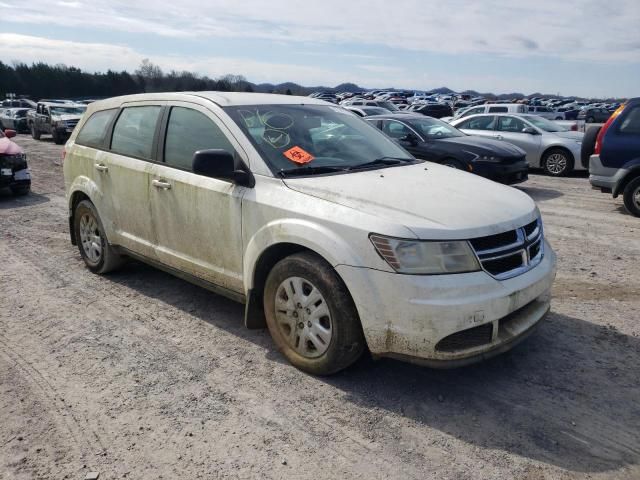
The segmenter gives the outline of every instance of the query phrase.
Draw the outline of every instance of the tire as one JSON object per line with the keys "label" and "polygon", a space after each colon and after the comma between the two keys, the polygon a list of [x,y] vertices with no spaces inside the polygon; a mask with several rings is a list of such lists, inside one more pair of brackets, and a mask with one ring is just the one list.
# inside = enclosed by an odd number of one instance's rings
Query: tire
{"label": "tire", "polygon": [[96,210],[94,205],[89,200],[84,200],[79,202],[74,211],[73,226],[75,235],[80,253],[88,269],[94,273],[100,274],[104,274],[119,268],[124,262],[124,258],[116,252],[109,243],[104,232],[103,225]]}
{"label": "tire", "polygon": [[599,133],[602,127],[600,126],[591,126],[587,128],[587,129],[583,138],[581,148],[581,163],[584,168],[589,169],[589,160],[595,149],[595,145],[598,133]]}
{"label": "tire", "polygon": [[544,170],[548,175],[558,177],[565,176],[573,170],[573,159],[570,153],[564,149],[556,148],[552,148],[544,154],[544,156],[541,162]]}
{"label": "tire", "polygon": [[629,182],[626,186],[624,190],[623,197],[624,204],[627,210],[633,215],[640,218],[640,177],[636,177]]}
{"label": "tire", "polygon": [[277,263],[268,275],[264,290],[264,308],[268,328],[276,346],[296,368],[315,375],[329,375],[348,367],[360,357],[365,348],[365,342],[358,314],[352,299],[346,287],[333,268],[323,259],[312,253],[305,252],[290,256]]}
{"label": "tire", "polygon": [[60,145],[66,143],[66,136],[63,134],[58,133],[56,130],[53,130],[52,136],[55,144]]}
{"label": "tire", "polygon": [[442,161],[442,165],[452,168],[465,171],[466,170],[460,161],[457,160],[452,158],[446,158]]}
{"label": "tire", "polygon": [[10,187],[11,191],[14,196],[23,196],[29,194],[30,190],[30,186],[13,186],[15,187]]}
{"label": "tire", "polygon": [[31,128],[31,132],[32,138],[36,140],[40,140],[41,134],[32,123]]}

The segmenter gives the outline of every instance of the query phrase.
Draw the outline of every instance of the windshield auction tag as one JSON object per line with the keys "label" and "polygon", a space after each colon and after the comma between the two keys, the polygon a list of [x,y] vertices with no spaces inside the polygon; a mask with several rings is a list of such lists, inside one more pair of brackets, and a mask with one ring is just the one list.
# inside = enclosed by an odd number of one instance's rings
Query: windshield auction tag
{"label": "windshield auction tag", "polygon": [[283,155],[293,162],[300,164],[305,164],[310,162],[316,158],[308,152],[300,147],[296,146],[284,152],[283,151]]}

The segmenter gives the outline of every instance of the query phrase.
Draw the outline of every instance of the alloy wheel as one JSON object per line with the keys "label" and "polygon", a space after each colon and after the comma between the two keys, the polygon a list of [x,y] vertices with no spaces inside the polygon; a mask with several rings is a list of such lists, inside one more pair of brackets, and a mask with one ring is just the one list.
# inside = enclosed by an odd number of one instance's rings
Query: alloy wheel
{"label": "alloy wheel", "polygon": [[79,226],[80,234],[80,240],[86,257],[92,262],[97,264],[100,260],[102,256],[102,239],[97,221],[92,215],[86,213],[81,217]]}
{"label": "alloy wheel", "polygon": [[548,157],[546,163],[546,167],[549,172],[555,175],[560,175],[566,170],[567,166],[567,160],[566,156],[560,153],[554,153]]}

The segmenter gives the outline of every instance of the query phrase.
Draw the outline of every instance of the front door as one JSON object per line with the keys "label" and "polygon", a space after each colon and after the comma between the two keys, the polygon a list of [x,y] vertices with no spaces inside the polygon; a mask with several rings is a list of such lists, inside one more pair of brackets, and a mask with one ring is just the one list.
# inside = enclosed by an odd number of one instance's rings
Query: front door
{"label": "front door", "polygon": [[242,270],[242,256],[241,203],[246,188],[229,182],[192,173],[192,157],[197,150],[223,149],[232,153],[238,158],[239,145],[232,139],[226,127],[207,109],[191,103],[174,103],[169,110],[165,137],[159,163],[155,164],[151,172],[150,203],[157,243],[156,248],[158,259],[164,264],[235,292],[243,293]]}
{"label": "front door", "polygon": [[517,117],[507,116],[499,116],[496,131],[496,138],[513,144],[525,150],[527,161],[531,167],[540,167],[540,161],[541,135],[537,135],[529,133],[523,133],[524,128],[530,127]]}

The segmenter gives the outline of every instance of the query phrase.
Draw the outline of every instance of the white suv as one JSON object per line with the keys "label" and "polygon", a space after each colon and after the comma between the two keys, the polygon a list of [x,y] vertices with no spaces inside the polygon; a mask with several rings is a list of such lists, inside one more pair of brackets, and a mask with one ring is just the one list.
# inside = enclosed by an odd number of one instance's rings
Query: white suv
{"label": "white suv", "polygon": [[464,172],[416,159],[372,126],[342,108],[311,98],[260,94],[201,92],[132,95],[92,103],[67,144],[64,171],[72,240],[91,272],[105,273],[119,266],[128,255],[246,304],[245,324],[252,329],[267,326],[278,348],[297,367],[316,374],[329,374],[351,365],[366,348],[375,356],[390,356],[421,361],[430,366],[455,366],[478,360],[506,350],[530,333],[549,310],[549,293],[555,274],[555,255],[544,239],[540,214],[533,201],[522,192]]}

